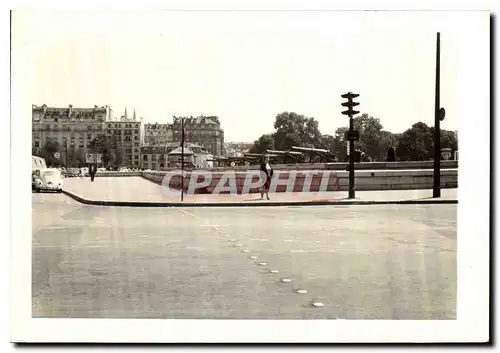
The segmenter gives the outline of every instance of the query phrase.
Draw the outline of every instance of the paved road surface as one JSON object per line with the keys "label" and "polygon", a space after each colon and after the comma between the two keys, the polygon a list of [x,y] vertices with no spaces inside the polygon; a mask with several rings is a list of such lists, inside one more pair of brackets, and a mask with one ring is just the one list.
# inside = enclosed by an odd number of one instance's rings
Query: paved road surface
{"label": "paved road surface", "polygon": [[[325,207],[241,208],[141,208],[84,206],[60,194],[33,194],[33,317],[113,318],[175,318],[292,319],[297,318],[342,319],[456,319],[456,205],[346,206]],[[324,306],[315,308],[311,302],[322,302]],[[307,293],[295,293],[299,289],[306,289]],[[291,279],[288,283],[280,282],[282,278]]]}

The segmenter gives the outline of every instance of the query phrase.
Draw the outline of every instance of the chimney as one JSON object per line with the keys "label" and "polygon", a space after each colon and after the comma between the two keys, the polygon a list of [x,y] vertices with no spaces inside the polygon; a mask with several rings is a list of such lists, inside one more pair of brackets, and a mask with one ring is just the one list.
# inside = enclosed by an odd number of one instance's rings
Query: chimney
{"label": "chimney", "polygon": [[73,106],[70,104],[69,106],[68,117],[71,117],[72,115],[73,110]]}

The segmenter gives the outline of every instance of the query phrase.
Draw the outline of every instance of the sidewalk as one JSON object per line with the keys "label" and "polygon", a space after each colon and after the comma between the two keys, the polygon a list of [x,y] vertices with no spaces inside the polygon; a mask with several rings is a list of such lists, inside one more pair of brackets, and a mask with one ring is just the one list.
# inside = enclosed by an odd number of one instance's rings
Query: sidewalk
{"label": "sidewalk", "polygon": [[80,202],[87,204],[115,206],[134,206],[157,207],[180,206],[271,206],[294,205],[317,205],[340,204],[344,205],[363,204],[406,204],[429,203],[458,203],[458,189],[442,189],[440,198],[432,199],[432,190],[400,190],[378,191],[356,191],[356,199],[348,199],[348,191],[313,193],[275,193],[269,195],[271,200],[261,200],[260,194],[234,195],[184,195],[182,203],[180,191],[168,190],[159,185],[148,181],[140,177],[131,177],[129,178],[96,178],[93,184],[89,178],[69,178],[64,180],[64,192],[69,196]]}

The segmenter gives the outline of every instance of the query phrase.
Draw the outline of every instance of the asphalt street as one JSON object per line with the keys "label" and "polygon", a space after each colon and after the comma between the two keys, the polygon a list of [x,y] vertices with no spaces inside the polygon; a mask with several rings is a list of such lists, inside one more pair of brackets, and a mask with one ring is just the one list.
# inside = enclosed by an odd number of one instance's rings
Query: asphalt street
{"label": "asphalt street", "polygon": [[456,319],[456,267],[457,205],[410,205],[232,208],[151,208],[107,207],[81,205],[62,194],[33,194],[32,309],[34,317],[84,318],[279,319]]}

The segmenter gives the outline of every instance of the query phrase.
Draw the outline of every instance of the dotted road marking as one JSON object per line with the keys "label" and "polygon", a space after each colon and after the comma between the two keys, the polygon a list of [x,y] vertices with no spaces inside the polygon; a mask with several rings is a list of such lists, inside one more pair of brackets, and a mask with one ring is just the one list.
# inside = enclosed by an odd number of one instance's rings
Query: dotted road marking
{"label": "dotted road marking", "polygon": [[[187,215],[191,216],[195,218],[203,221],[203,218],[179,208],[175,208],[179,211]],[[212,230],[213,229],[219,232],[222,236],[226,237],[230,237],[230,235],[221,230],[216,226],[212,226]],[[323,307],[325,304],[321,302],[312,302],[311,305],[318,308]],[[284,283],[289,283],[293,281],[288,278],[281,278],[280,281]],[[306,294],[307,290],[303,289],[299,289],[295,291],[298,294]],[[275,274],[279,273],[279,270],[273,269],[268,272]],[[245,249],[240,250],[244,253],[249,253],[251,250]],[[253,255],[248,258],[257,260],[258,256]],[[262,262],[258,264],[261,266],[266,266],[267,264],[266,262]],[[303,250],[293,250],[290,252],[306,252]],[[236,239],[229,239],[229,242],[236,242]],[[243,244],[235,244],[235,247],[241,247]],[[287,239],[286,242],[293,242],[297,240],[291,240]],[[261,238],[260,241],[268,241],[268,239]],[[346,243],[340,242],[341,245]]]}

